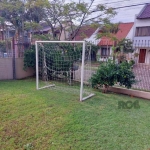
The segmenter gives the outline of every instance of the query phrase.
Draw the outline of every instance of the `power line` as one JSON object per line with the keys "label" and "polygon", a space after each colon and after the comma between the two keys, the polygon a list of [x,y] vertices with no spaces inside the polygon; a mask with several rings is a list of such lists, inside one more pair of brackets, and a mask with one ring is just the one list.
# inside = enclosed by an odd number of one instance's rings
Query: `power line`
{"label": "power line", "polygon": [[122,1],[118,1],[107,3],[103,3],[106,4],[111,4],[120,2],[129,1],[131,0],[120,0]]}
{"label": "power line", "polygon": [[133,7],[137,6],[149,4],[147,3],[142,3],[144,4],[139,4],[131,5],[123,6],[114,8],[112,9],[117,9],[129,7]]}
{"label": "power line", "polygon": [[[113,9],[120,9],[125,8],[134,7],[142,5],[145,5],[149,3],[143,3],[141,4],[137,4],[124,6],[112,8]],[[93,10],[92,12],[99,12],[97,10]]]}
{"label": "power line", "polygon": [[[107,4],[119,3],[120,2],[129,1],[131,0],[123,0],[119,1],[116,1],[108,3],[104,3],[104,5]],[[96,4],[94,5],[91,6],[93,7],[94,6],[98,6]]]}
{"label": "power line", "polygon": [[[106,3],[100,3],[103,5],[107,4],[111,4],[123,2],[127,2],[128,1],[128,2],[132,0],[121,0],[122,1],[117,1]],[[95,2],[94,5],[91,6],[97,6],[99,4],[95,4],[96,3],[102,2],[101,1],[97,1]]]}

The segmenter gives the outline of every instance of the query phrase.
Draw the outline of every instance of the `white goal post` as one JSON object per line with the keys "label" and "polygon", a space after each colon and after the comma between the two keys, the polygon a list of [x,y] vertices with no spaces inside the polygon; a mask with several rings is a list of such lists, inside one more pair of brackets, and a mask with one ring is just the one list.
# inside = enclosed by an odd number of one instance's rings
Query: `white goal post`
{"label": "white goal post", "polygon": [[[46,68],[46,72],[43,68],[42,69],[43,73],[45,71],[46,76],[47,75],[47,71],[49,70],[53,70],[53,68],[49,68],[47,67],[47,63],[51,63],[46,60],[45,61],[47,54],[45,50],[44,51],[43,49],[42,54],[43,55],[39,56],[39,44],[44,50],[44,44],[67,44],[65,45],[70,44],[78,44],[82,45],[82,51],[81,60],[82,58],[81,63],[80,70],[78,74],[78,76],[80,72],[79,83],[80,81],[80,101],[86,100],[87,99],[93,96],[94,96],[94,94],[90,92],[90,93],[85,96],[83,93],[84,93],[84,85],[85,79],[84,81],[85,71],[85,64],[86,46],[86,42],[84,41],[35,41],[36,55],[36,89],[38,90],[50,87],[54,87],[57,85],[54,83],[52,83],[48,85],[44,85],[41,87],[39,87],[40,78],[39,77],[39,70],[40,72],[39,62],[42,56],[42,65],[41,65],[42,67],[45,66]],[[92,71],[89,71],[88,69],[88,71],[90,74],[88,78],[92,75]],[[59,71],[56,71],[56,68],[55,70],[55,75],[56,73],[57,72]],[[48,77],[46,77],[46,80],[48,80]],[[91,54],[88,55],[91,57]],[[91,69],[91,66],[88,68]],[[54,51],[53,53],[55,53]],[[64,65],[63,63],[62,65]],[[59,72],[61,72],[60,70]],[[68,75],[68,72],[67,73]]]}

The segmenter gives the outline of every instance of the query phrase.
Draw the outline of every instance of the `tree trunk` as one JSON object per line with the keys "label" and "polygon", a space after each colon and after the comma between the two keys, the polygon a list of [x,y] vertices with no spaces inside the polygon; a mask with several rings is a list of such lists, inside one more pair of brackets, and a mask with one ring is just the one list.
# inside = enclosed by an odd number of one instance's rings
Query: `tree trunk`
{"label": "tree trunk", "polygon": [[107,85],[103,85],[103,93],[107,93],[108,91],[109,86]]}

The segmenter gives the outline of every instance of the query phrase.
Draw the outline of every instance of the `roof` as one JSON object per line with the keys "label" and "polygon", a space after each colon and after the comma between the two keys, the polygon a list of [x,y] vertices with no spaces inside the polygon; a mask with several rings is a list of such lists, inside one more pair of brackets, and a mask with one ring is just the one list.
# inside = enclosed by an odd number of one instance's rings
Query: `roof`
{"label": "roof", "polygon": [[[40,23],[41,28],[40,26],[40,28],[33,31],[33,32],[38,33],[42,32],[40,33],[44,32],[46,33],[50,31],[51,31],[51,29],[50,25],[47,24],[49,23],[44,22]],[[60,33],[59,28],[55,28],[55,33]]]}
{"label": "roof", "polygon": [[137,17],[137,19],[145,19],[150,18],[150,3],[148,4],[146,4],[141,11]]}
{"label": "roof", "polygon": [[[119,28],[118,32],[114,35],[116,38],[120,40],[126,38],[126,37],[130,31],[134,24],[133,22],[129,23],[120,23],[118,28]],[[113,42],[110,38],[106,37],[102,37],[98,45],[103,46],[108,46],[106,45],[110,46],[114,45],[114,40]]]}
{"label": "roof", "polygon": [[96,31],[97,27],[94,27],[90,25],[85,25],[87,26],[82,26],[79,30],[76,36],[75,35],[75,40],[80,41],[85,39],[86,38],[92,37],[90,36]]}

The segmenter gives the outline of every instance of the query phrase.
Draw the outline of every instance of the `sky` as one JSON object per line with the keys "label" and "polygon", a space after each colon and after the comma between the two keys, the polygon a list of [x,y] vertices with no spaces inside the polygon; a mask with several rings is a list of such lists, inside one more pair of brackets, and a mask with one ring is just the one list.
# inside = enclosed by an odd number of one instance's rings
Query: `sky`
{"label": "sky", "polygon": [[[145,5],[142,5],[138,6],[130,7],[118,9],[115,11],[117,11],[117,15],[112,19],[112,22],[134,22],[135,16],[136,15],[141,11],[144,6]],[[99,4],[105,4],[107,6],[114,7],[112,8],[119,7],[133,5],[139,4],[150,3],[150,0],[95,0],[93,4],[93,7]],[[89,2],[91,0],[84,0],[85,2]],[[79,1],[77,0],[72,0],[73,1]],[[66,1],[70,1],[70,0],[66,0]]]}

